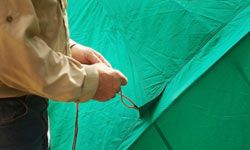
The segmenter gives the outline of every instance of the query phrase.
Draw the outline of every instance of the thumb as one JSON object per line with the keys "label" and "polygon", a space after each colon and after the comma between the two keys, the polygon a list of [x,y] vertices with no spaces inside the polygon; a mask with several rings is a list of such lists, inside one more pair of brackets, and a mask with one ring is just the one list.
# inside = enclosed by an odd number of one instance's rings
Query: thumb
{"label": "thumb", "polygon": [[88,58],[89,63],[92,64],[101,63],[102,62],[96,55],[92,54],[93,55],[89,55]]}
{"label": "thumb", "polygon": [[118,70],[117,71],[117,72],[121,78],[121,85],[123,85],[123,86],[127,84],[128,82],[128,81],[127,77]]}

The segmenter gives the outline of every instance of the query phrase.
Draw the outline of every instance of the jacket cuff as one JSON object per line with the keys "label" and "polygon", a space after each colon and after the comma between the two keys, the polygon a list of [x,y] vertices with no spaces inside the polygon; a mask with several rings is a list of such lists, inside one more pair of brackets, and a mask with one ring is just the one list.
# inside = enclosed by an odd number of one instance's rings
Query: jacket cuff
{"label": "jacket cuff", "polygon": [[93,98],[97,90],[99,82],[99,75],[97,70],[93,67],[86,65],[84,65],[84,69],[86,73],[85,80],[84,78],[82,89],[82,95],[80,99],[84,100],[88,100]]}

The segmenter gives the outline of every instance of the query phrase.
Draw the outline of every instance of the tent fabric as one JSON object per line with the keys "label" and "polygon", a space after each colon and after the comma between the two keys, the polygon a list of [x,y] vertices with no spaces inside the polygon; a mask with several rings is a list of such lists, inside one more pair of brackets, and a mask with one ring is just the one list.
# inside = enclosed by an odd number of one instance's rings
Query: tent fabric
{"label": "tent fabric", "polygon": [[[237,46],[233,47],[250,31],[250,0],[238,0],[216,1],[206,0],[202,1],[158,0],[117,1],[113,0],[96,0],[84,1],[68,0],[68,12],[71,38],[78,42],[92,47],[100,52],[110,61],[114,68],[121,70],[129,78],[129,84],[122,89],[124,94],[133,99],[138,106],[142,107],[150,103],[146,110],[140,113],[135,110],[124,107],[120,101],[119,96],[108,102],[104,103],[89,101],[80,105],[79,124],[79,133],[77,149],[127,149],[132,145],[131,149],[150,148],[164,149],[171,146],[177,149],[184,149],[186,144],[191,149],[196,149],[195,144],[198,148],[220,144],[209,132],[217,123],[232,123],[227,129],[243,130],[238,127],[245,127],[245,131],[250,130],[247,126],[249,119],[247,112],[241,114],[243,119],[238,124],[234,124],[234,116],[231,105],[223,105],[217,101],[239,104],[246,102],[250,98],[244,95],[249,95],[249,50],[245,44],[244,48],[238,46],[242,53],[236,53]],[[75,105],[50,101],[49,109],[51,137],[51,149],[67,150],[71,148],[73,138]],[[221,115],[228,115],[230,119],[224,122],[216,120],[216,116],[211,115],[201,120],[195,120],[195,117],[201,119],[202,115],[191,109],[192,103],[187,103],[188,99],[193,102],[197,110],[201,104],[203,110],[210,108],[209,112],[214,110]],[[247,147],[246,132],[235,132],[238,142],[230,144],[236,147],[243,143],[242,148]],[[232,62],[238,62],[237,68],[226,63],[219,63],[227,59],[229,53],[233,55]],[[220,149],[234,139],[232,135],[221,144]],[[224,80],[212,80],[224,76],[227,71],[231,74]],[[204,87],[199,84],[206,76],[208,85]],[[202,135],[204,141],[196,143],[195,139],[201,138]],[[179,109],[181,115],[174,109],[177,104]],[[217,133],[226,135],[226,129]],[[185,125],[189,125],[188,132],[185,132]],[[230,93],[226,90],[220,90],[224,88],[234,91]],[[174,101],[178,101],[172,107],[168,108]],[[239,87],[232,81],[239,81]],[[170,143],[166,142],[167,133]],[[221,70],[215,68],[221,64]],[[187,134],[195,134],[189,138]],[[245,108],[250,108],[246,103]],[[175,129],[175,124],[180,127]],[[244,59],[238,55],[244,55]],[[218,81],[224,81],[221,85]],[[235,99],[228,99],[233,96]],[[203,121],[203,125],[198,122]],[[206,127],[206,123],[211,126]],[[228,70],[222,71],[228,67]],[[239,101],[230,101],[237,99]]]}
{"label": "tent fabric", "polygon": [[161,116],[153,123],[150,126],[132,145],[130,148],[131,150],[140,149],[148,150],[153,149],[178,150],[212,150],[245,150],[250,149],[250,114],[249,110],[250,106],[250,33],[238,43],[221,59],[184,92],[179,96],[169,108],[165,110]]}

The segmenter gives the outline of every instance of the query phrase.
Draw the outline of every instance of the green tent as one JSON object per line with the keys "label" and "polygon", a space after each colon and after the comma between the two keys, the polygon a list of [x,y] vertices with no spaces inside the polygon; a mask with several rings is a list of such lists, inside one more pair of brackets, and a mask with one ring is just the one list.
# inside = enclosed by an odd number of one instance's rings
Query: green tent
{"label": "green tent", "polygon": [[[105,103],[90,101],[80,104],[79,121],[79,129],[77,145],[77,149],[82,150],[120,149],[147,150],[159,149],[176,150],[246,150],[250,149],[250,20],[250,0],[229,0],[225,1],[207,0],[202,1],[194,0],[145,0],[129,1],[103,0],[99,1],[95,0],[86,1],[68,0],[68,12],[71,38],[80,43],[90,46],[99,51],[110,61],[114,68],[121,70],[129,78],[129,84],[122,89],[124,94],[133,99],[140,108],[140,112],[134,109],[126,108],[121,102],[119,96]],[[51,137],[51,150],[70,150],[73,141],[75,114],[75,103],[69,104],[50,101],[49,109]]]}

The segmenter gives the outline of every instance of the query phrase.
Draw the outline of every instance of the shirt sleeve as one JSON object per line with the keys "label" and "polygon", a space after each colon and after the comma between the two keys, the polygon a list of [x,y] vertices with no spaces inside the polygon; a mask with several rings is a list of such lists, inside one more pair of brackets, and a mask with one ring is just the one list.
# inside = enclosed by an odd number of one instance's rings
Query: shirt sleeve
{"label": "shirt sleeve", "polygon": [[0,61],[1,59],[0,68],[0,80],[7,86],[30,94],[34,94],[51,99],[63,101],[69,101],[78,99],[85,100],[91,99],[95,94],[98,84],[98,72],[92,65],[82,65],[77,61],[70,57],[66,56],[61,53],[53,51],[39,36],[40,31],[39,22],[31,2],[24,1],[20,1],[20,3],[26,3],[25,8],[16,6],[14,11],[12,8],[4,8],[4,5],[0,4]]}

